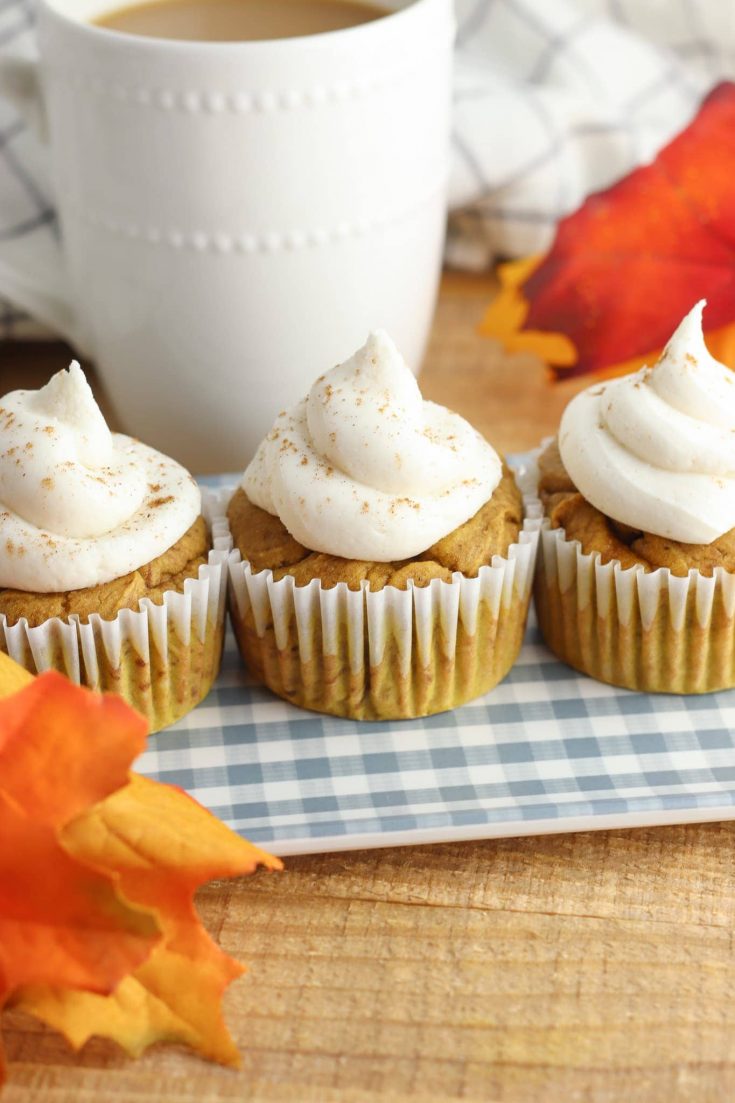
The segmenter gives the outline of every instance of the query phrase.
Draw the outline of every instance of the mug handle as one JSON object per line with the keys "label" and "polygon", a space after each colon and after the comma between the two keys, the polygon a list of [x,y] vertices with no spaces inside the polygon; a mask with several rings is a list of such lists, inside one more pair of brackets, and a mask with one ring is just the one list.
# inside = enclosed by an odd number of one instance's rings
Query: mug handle
{"label": "mug handle", "polygon": [[[42,265],[24,267],[12,264],[5,258],[0,258],[0,293],[71,343],[83,354],[87,352],[79,323],[71,304],[62,291],[66,278],[64,259],[59,244],[54,243],[50,258],[46,256]],[[42,93],[38,61],[20,57],[0,57],[0,96],[10,101],[43,145],[48,143],[47,119]]]}

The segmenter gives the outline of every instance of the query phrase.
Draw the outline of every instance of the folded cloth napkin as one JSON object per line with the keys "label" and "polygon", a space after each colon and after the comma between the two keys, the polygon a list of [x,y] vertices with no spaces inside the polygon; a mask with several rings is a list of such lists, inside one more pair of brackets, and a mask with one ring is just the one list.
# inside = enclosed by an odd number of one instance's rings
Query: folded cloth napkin
{"label": "folded cloth napkin", "polygon": [[[456,0],[458,24],[447,261],[454,266],[483,270],[497,258],[535,253],[549,246],[557,219],[578,207],[584,197],[649,159],[689,121],[706,91],[719,80],[735,76],[735,6],[728,0]],[[0,263],[16,265],[32,255],[35,265],[53,245],[56,229],[44,153],[8,105],[0,102]],[[31,54],[34,48],[31,0],[0,0],[0,52]],[[0,337],[39,336],[39,328],[11,303],[0,302]]]}
{"label": "folded cloth napkin", "polygon": [[585,197],[650,159],[690,120],[705,92],[721,79],[735,75],[735,5],[724,0],[457,0],[458,28],[448,258],[454,266],[483,269],[496,258],[531,254],[548,248],[558,219],[577,208]]}

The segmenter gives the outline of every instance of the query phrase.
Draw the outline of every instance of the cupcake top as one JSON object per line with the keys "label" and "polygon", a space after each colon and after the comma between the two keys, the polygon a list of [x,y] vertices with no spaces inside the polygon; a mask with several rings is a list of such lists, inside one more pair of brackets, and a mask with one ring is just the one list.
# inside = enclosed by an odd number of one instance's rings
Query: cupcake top
{"label": "cupcake top", "polygon": [[279,416],[245,472],[241,485],[251,502],[278,518],[294,538],[309,549],[345,558],[389,562],[414,557],[468,520],[488,501],[501,478],[502,464],[495,450],[461,416],[422,398],[415,378],[386,332],[376,330],[351,358],[318,378],[305,399]]}
{"label": "cupcake top", "polygon": [[705,302],[701,300],[683,320],[654,366],[602,385],[596,384],[574,398],[565,410],[560,426],[559,447],[564,466],[576,487],[591,504],[612,519],[639,530],[683,543],[708,544],[735,527],[735,374],[709,354],[702,334],[702,314]]}
{"label": "cupcake top", "polygon": [[110,432],[78,363],[74,362],[68,370],[58,372],[40,391],[14,391],[0,399],[0,587],[44,593],[74,590],[110,582],[157,558],[177,542],[200,515],[200,492],[188,472],[172,460],[132,438]]}

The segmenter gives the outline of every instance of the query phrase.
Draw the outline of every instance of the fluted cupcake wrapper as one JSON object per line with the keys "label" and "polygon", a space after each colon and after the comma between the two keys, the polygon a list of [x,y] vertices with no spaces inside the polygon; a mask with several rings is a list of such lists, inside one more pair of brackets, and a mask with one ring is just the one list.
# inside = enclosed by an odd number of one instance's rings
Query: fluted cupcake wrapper
{"label": "fluted cupcake wrapper", "polygon": [[524,522],[517,542],[510,547],[506,557],[497,556],[473,578],[455,572],[450,583],[435,578],[424,588],[409,583],[405,591],[389,585],[373,593],[363,581],[360,591],[350,590],[344,582],[326,590],[317,579],[300,588],[288,574],[277,582],[269,569],[255,573],[235,549],[229,563],[231,616],[241,652],[254,673],[275,693],[302,707],[357,719],[397,719],[426,715],[452,708],[488,690],[504,677],[516,658],[522,642],[530,598],[542,512],[535,491],[535,479],[522,472],[516,476],[524,496]]}
{"label": "fluted cupcake wrapper", "polygon": [[67,619],[53,618],[34,628],[23,618],[11,627],[0,613],[0,649],[34,674],[56,668],[72,681],[100,691],[117,693],[148,718],[152,732],[169,725],[192,709],[208,692],[219,671],[224,634],[228,556],[232,546],[225,514],[227,493],[203,490],[202,511],[211,532],[213,546],[206,565],[200,566],[198,577],[185,580],[183,593],[168,591],[159,605],[143,597],[138,610],[122,609],[112,621],[93,613],[85,624],[74,614]]}
{"label": "fluted cupcake wrapper", "polygon": [[534,594],[540,629],[549,647],[561,660],[599,680],[638,691],[681,693],[703,693],[735,686],[735,575],[717,567],[711,578],[692,568],[686,577],[675,576],[666,567],[647,572],[641,565],[624,569],[619,561],[602,563],[600,553],[585,553],[578,541],[569,539],[562,528],[553,529],[545,518],[541,534],[541,545]]}

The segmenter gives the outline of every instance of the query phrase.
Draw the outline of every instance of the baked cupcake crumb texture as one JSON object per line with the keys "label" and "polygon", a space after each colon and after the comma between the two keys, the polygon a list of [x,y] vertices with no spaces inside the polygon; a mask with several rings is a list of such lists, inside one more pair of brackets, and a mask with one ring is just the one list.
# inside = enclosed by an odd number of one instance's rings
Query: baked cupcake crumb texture
{"label": "baked cupcake crumb texture", "polygon": [[468,521],[438,541],[415,559],[401,562],[375,562],[348,559],[323,553],[312,552],[293,538],[279,519],[250,502],[242,488],[238,488],[228,507],[228,517],[234,543],[255,572],[270,568],[276,581],[286,575],[293,576],[297,586],[303,586],[318,578],[323,588],[328,589],[343,581],[352,589],[359,589],[364,580],[373,592],[390,585],[404,590],[409,580],[418,586],[426,586],[434,577],[449,582],[454,571],[474,578],[482,565],[491,563],[493,556],[505,556],[510,546],[517,538],[522,524],[523,508],[522,497],[511,472],[504,466],[503,475],[490,500]]}
{"label": "baked cupcake crumb texture", "polygon": [[[53,668],[96,690],[117,693],[148,718],[152,732],[175,722],[206,695],[218,673],[224,633],[227,549],[212,543],[199,489],[191,475],[172,459],[130,437],[111,433],[76,362],[38,391],[15,391],[0,399],[0,647],[34,674]],[[222,525],[223,503],[212,501],[210,520],[215,527]]]}
{"label": "baked cupcake crumb texture", "polygon": [[10,627],[24,617],[32,628],[55,616],[65,620],[74,614],[84,624],[95,612],[105,620],[113,620],[121,609],[138,609],[141,599],[146,598],[159,605],[168,591],[183,592],[186,579],[198,578],[199,568],[206,564],[210,544],[204,519],[200,516],[180,540],[160,556],[123,577],[101,585],[58,593],[35,593],[10,589],[0,590],[0,615],[4,615]]}
{"label": "baked cupcake crumb texture", "polygon": [[640,692],[705,693],[735,686],[735,374],[712,359],[703,342],[700,302],[682,322],[655,366],[590,388],[573,399],[562,416],[558,440],[548,445],[539,457],[539,494],[547,516],[534,590],[539,627],[547,644],[560,659],[597,679]]}
{"label": "baked cupcake crumb texture", "polygon": [[255,674],[278,695],[304,708],[359,719],[400,719],[430,714],[456,707],[495,686],[516,659],[523,638],[541,520],[541,507],[534,496],[529,518],[519,486],[494,449],[460,416],[422,399],[415,379],[386,334],[376,333],[353,357],[317,380],[307,399],[280,415],[230,502],[228,516],[236,549],[230,564],[232,622],[243,657]]}
{"label": "baked cupcake crumb texture", "polygon": [[539,495],[553,528],[563,528],[568,539],[579,541],[585,553],[599,553],[603,564],[618,560],[623,568],[641,567],[648,572],[667,567],[675,576],[685,576],[692,568],[710,577],[718,566],[735,573],[735,529],[730,530],[709,544],[687,544],[635,529],[609,518],[584,498],[574,485],[564,467],[556,439],[539,456]]}

